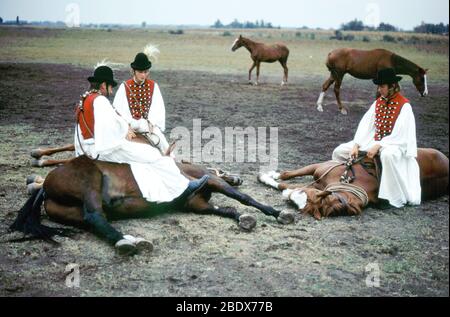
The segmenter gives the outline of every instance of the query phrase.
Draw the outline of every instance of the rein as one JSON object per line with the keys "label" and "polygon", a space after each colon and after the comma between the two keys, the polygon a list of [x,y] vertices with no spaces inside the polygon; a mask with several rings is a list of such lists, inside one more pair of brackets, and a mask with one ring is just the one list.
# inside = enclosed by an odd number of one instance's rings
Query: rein
{"label": "rein", "polygon": [[[343,196],[338,194],[338,192],[348,192],[353,194],[362,201],[364,208],[369,203],[369,199],[367,193],[362,187],[351,184],[356,178],[356,175],[353,169],[353,165],[360,163],[367,172],[368,165],[361,162],[367,156],[367,152],[361,151],[356,159],[350,159],[344,163],[337,163],[329,168],[329,169],[316,180],[300,188],[293,190],[288,196],[289,200],[291,198],[292,194],[296,192],[300,192],[304,189],[313,185],[317,183],[321,180],[337,167],[345,165],[346,169],[340,179],[340,183],[333,183],[328,185],[323,191],[329,191],[338,198],[340,202],[346,206],[348,206],[348,202]],[[351,170],[353,176],[348,175]],[[369,173],[370,175],[375,176]]]}
{"label": "rein", "polygon": [[342,203],[348,207],[348,203],[346,199],[342,196],[337,193],[339,192],[348,192],[354,194],[357,198],[361,200],[363,204],[363,207],[367,206],[369,202],[369,198],[368,195],[364,189],[358,186],[346,183],[333,183],[328,185],[325,189],[325,191],[329,191],[330,192],[337,197],[340,201]]}

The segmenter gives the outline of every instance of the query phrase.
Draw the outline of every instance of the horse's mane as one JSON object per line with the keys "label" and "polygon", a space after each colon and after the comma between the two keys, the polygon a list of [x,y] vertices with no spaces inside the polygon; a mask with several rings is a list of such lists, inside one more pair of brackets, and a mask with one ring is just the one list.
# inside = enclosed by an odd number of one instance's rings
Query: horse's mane
{"label": "horse's mane", "polygon": [[400,73],[411,71],[409,70],[417,71],[424,70],[420,66],[409,60],[401,56],[394,53],[393,52],[392,58],[393,64],[396,69],[397,73],[402,74]]}
{"label": "horse's mane", "polygon": [[303,210],[304,214],[309,214],[315,218],[319,220],[323,217],[348,216],[353,216],[361,214],[362,211],[358,203],[357,199],[353,197],[349,197],[347,205],[344,204],[335,200],[332,203],[331,199],[332,195],[329,195],[325,197],[310,197],[307,204]]}

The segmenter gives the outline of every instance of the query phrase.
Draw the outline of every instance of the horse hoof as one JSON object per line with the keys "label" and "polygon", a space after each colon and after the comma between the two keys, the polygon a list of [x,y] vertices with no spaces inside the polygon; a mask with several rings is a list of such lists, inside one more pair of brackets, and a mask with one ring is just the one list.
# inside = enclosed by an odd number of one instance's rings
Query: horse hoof
{"label": "horse hoof", "polygon": [[31,174],[33,175],[28,176],[26,180],[26,184],[28,185],[36,182],[36,180],[38,177],[39,176],[35,174]]}
{"label": "horse hoof", "polygon": [[34,149],[36,150],[32,150],[30,154],[31,156],[32,157],[36,159],[38,159],[42,157],[42,151],[39,149]]}
{"label": "horse hoof", "polygon": [[34,167],[42,167],[43,165],[43,163],[44,161],[40,159],[34,159],[33,161],[32,159],[31,165]]}
{"label": "horse hoof", "polygon": [[243,179],[238,176],[232,175],[231,177],[230,175],[232,186],[241,186],[243,183]]}
{"label": "horse hoof", "polygon": [[153,244],[149,241],[143,238],[131,236],[132,235],[124,235],[123,238],[131,243],[136,247],[138,251],[146,251],[150,252],[153,251]]}
{"label": "horse hoof", "polygon": [[126,239],[120,239],[115,245],[115,247],[119,254],[125,256],[129,256],[133,255],[137,253],[137,248],[134,243]]}
{"label": "horse hoof", "polygon": [[31,196],[32,195],[38,190],[41,188],[37,184],[33,182],[33,183],[28,184],[27,187],[27,194]]}
{"label": "horse hoof", "polygon": [[239,227],[247,231],[250,231],[256,227],[257,220],[256,219],[254,216],[248,214],[244,214],[239,217]]}
{"label": "horse hoof", "polygon": [[345,109],[341,109],[340,113],[341,111],[341,114],[346,115],[348,114],[348,111]]}
{"label": "horse hoof", "polygon": [[323,111],[323,106],[319,104],[317,108],[317,109],[319,112],[323,112],[324,110]]}
{"label": "horse hoof", "polygon": [[291,212],[287,211],[281,211],[277,219],[278,222],[284,225],[290,224],[294,222],[295,220],[295,214]]}
{"label": "horse hoof", "polygon": [[154,248],[153,243],[147,240],[141,238],[137,238],[136,241],[135,245],[139,252],[152,252]]}

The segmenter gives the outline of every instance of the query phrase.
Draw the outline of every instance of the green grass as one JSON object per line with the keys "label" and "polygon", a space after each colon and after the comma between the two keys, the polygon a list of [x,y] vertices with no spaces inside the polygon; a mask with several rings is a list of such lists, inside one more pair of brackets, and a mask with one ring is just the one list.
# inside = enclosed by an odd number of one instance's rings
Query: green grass
{"label": "green grass", "polygon": [[[392,33],[396,38],[401,37],[405,41],[413,36],[422,40],[420,45],[381,42],[384,32],[355,32],[356,40],[351,42],[328,40],[334,33],[330,31],[319,31],[286,29],[276,30],[227,30],[233,35],[223,36],[224,30],[205,29],[199,30],[185,30],[183,35],[170,35],[167,30],[139,29],[124,30],[120,29],[107,30],[81,29],[49,29],[2,27],[0,31],[0,61],[60,63],[91,67],[104,58],[123,64],[126,69],[136,53],[142,50],[143,46],[150,42],[159,46],[161,54],[153,69],[158,70],[175,70],[204,71],[222,73],[246,74],[251,64],[249,53],[243,48],[232,54],[230,49],[235,37],[242,34],[258,41],[272,43],[281,41],[287,44],[291,52],[288,64],[291,76],[307,76],[314,75],[325,76],[327,72],[324,62],[328,53],[333,49],[341,47],[351,47],[363,49],[385,48],[405,57],[425,68],[430,68],[430,80],[448,80],[448,37],[423,35],[407,33]],[[262,65],[262,74],[282,76],[281,66],[277,63],[270,65],[266,64]],[[362,42],[364,36],[370,37],[370,42]],[[311,34],[315,35],[315,40],[311,40]]]}

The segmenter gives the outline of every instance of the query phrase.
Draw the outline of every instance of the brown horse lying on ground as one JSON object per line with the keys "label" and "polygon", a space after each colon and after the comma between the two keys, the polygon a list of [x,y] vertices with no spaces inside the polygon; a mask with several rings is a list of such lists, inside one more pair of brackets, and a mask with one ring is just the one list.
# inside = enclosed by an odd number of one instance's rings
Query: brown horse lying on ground
{"label": "brown horse lying on ground", "polygon": [[243,46],[250,52],[253,64],[249,70],[249,83],[251,83],[251,74],[254,68],[257,67],[257,78],[255,84],[256,86],[259,83],[260,67],[261,62],[273,63],[277,61],[281,64],[284,70],[284,76],[281,85],[287,84],[288,80],[288,71],[287,62],[289,55],[289,49],[283,44],[265,45],[267,44],[259,43],[255,42],[247,38],[243,38],[241,34],[235,41],[231,49],[233,52]]}
{"label": "brown horse lying on ground", "polygon": [[[258,181],[282,191],[284,196],[293,201],[303,213],[312,215],[317,219],[330,216],[349,215],[359,215],[368,204],[379,204],[378,193],[379,183],[376,165],[371,159],[365,158],[352,166],[354,180],[349,184],[341,183],[342,176],[348,177],[349,168],[344,164],[332,161],[310,165],[297,170],[278,173],[274,172],[258,175]],[[433,199],[448,193],[449,169],[449,159],[442,153],[433,149],[419,149],[417,160],[419,165],[422,190],[422,200]],[[314,178],[314,182],[308,185],[298,184],[278,183],[277,180],[286,180],[311,174]]]}
{"label": "brown horse lying on ground", "polygon": [[40,238],[51,241],[52,236],[59,234],[64,234],[64,230],[53,228],[40,224],[40,210],[43,202],[47,214],[52,220],[64,224],[93,230],[96,234],[107,240],[118,248],[121,253],[131,254],[136,252],[138,246],[117,243],[124,239],[124,235],[113,228],[107,220],[148,217],[170,210],[184,210],[202,214],[213,214],[235,219],[244,230],[251,230],[256,224],[256,218],[250,215],[241,215],[235,208],[229,207],[225,208],[213,206],[208,202],[213,192],[220,193],[236,200],[245,205],[255,207],[267,215],[275,217],[280,223],[286,224],[294,222],[294,214],[286,212],[281,212],[258,202],[249,196],[240,192],[228,183],[237,184],[235,179],[223,179],[210,170],[191,164],[179,164],[180,169],[184,175],[191,179],[200,178],[204,175],[210,174],[210,178],[202,190],[190,197],[170,203],[157,204],[146,201],[142,196],[128,164],[119,164],[93,160],[83,156],[71,160],[51,171],[45,179],[41,189],[34,192],[20,211],[18,216],[11,229]]}
{"label": "brown horse lying on ground", "polygon": [[428,95],[427,78],[427,70],[400,56],[392,52],[382,49],[377,49],[368,51],[346,48],[342,48],[331,51],[327,58],[326,65],[330,72],[330,76],[323,85],[321,93],[317,102],[317,110],[323,112],[323,102],[325,94],[329,87],[335,82],[334,89],[339,109],[343,114],[347,114],[348,109],[342,105],[340,97],[340,89],[343,78],[347,73],[358,79],[375,79],[379,70],[387,68],[394,68],[398,75],[408,75],[412,77],[415,86],[422,96]]}

